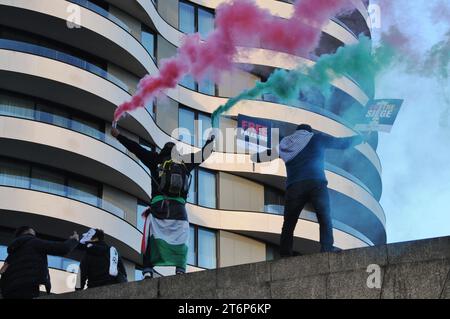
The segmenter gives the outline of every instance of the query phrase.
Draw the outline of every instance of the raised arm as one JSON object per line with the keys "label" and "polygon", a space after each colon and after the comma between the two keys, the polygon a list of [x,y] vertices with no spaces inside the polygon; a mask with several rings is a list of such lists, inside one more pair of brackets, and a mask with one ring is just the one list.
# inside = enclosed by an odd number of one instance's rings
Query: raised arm
{"label": "raised arm", "polygon": [[42,240],[38,240],[37,245],[37,249],[42,252],[49,255],[59,256],[63,256],[66,255],[72,251],[78,244],[78,236],[79,235],[75,234],[72,236],[67,240],[63,242],[59,242]]}
{"label": "raised arm", "polygon": [[136,155],[139,159],[141,161],[147,166],[149,166],[155,163],[157,157],[157,153],[146,149],[140,145],[136,142],[131,140],[124,136],[120,134],[120,131],[114,128],[113,128],[111,132],[114,137],[124,146],[131,152]]}
{"label": "raised arm", "polygon": [[191,171],[202,164],[203,162],[207,160],[214,151],[213,147],[215,147],[213,143],[215,139],[215,135],[211,135],[210,137],[205,143],[201,151],[183,156],[186,160],[185,161],[188,171]]}
{"label": "raised arm", "polygon": [[278,149],[268,149],[268,150],[258,153],[252,154],[251,157],[251,161],[255,162],[256,163],[261,163],[270,162],[278,158],[279,156],[279,154]]}
{"label": "raised arm", "polygon": [[321,135],[321,141],[325,148],[342,149],[346,149],[360,144],[364,142],[364,139],[359,135],[351,136],[353,137],[338,138],[326,135]]}

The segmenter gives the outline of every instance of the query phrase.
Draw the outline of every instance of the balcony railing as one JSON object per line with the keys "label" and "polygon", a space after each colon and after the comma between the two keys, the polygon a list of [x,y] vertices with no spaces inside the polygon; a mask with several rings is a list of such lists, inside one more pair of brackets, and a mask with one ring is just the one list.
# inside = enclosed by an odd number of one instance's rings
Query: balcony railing
{"label": "balcony railing", "polygon": [[140,165],[143,169],[149,173],[148,168],[139,160],[133,156],[131,152],[114,139],[108,137],[103,131],[84,123],[68,117],[44,111],[32,109],[17,105],[6,105],[0,103],[0,116],[5,116],[45,123],[64,128],[86,135],[107,144],[112,147],[125,154]]}
{"label": "balcony railing", "polygon": [[110,202],[99,197],[86,192],[80,189],[42,179],[19,175],[13,175],[6,173],[0,173],[0,186],[13,187],[43,192],[75,200],[98,208],[106,211],[122,219],[125,219],[125,212],[120,208]]}
{"label": "balcony railing", "polygon": [[131,29],[121,20],[112,14],[108,11],[93,3],[89,1],[85,0],[66,0],[73,3],[74,3],[94,12],[104,17],[113,22],[119,26],[124,29],[129,33],[131,33]]}
{"label": "balcony railing", "polygon": [[103,69],[97,66],[79,58],[65,53],[60,52],[56,50],[34,44],[18,41],[6,39],[0,39],[0,49],[4,49],[33,54],[66,63],[82,69],[92,73],[105,79],[113,83],[124,90],[131,94],[130,89],[125,83],[109,73]]}

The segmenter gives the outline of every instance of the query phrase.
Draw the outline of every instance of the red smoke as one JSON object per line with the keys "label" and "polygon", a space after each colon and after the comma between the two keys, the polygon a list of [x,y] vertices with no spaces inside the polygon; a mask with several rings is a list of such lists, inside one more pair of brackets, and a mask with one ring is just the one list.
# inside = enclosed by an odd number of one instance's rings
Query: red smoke
{"label": "red smoke", "polygon": [[262,43],[264,48],[305,56],[316,48],[320,40],[321,28],[330,18],[338,13],[351,8],[351,0],[299,0],[295,5],[295,12],[292,18],[286,19],[275,17],[268,11],[257,6],[253,0],[235,0],[230,3],[225,3],[219,6],[216,11],[216,28],[203,43],[198,34],[188,35],[179,49],[175,57],[163,61],[158,75],[152,76],[148,75],[139,82],[137,91],[130,101],[119,106],[113,115],[116,122],[126,113],[144,105],[146,101],[150,100],[165,90],[176,87],[177,83],[187,74],[193,75],[195,79],[201,80],[208,76],[217,78],[221,72],[232,69],[234,55],[236,55],[238,46],[261,47]]}

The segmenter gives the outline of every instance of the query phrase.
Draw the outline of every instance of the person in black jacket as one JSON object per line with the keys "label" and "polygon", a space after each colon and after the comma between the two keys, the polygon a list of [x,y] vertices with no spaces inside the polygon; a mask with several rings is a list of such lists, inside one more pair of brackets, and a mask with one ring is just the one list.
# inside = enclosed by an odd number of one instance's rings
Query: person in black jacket
{"label": "person in black jacket", "polygon": [[263,162],[262,156],[266,156],[266,160],[272,160],[279,157],[285,162],[287,174],[285,202],[284,221],[280,241],[280,255],[284,257],[293,256],[293,234],[300,215],[307,202],[311,202],[316,212],[320,228],[320,243],[322,252],[329,252],[339,250],[333,246],[334,242],[328,188],[328,182],[325,175],[325,150],[329,148],[344,150],[364,142],[364,138],[359,135],[343,138],[337,138],[320,133],[314,133],[310,125],[300,124],[294,134],[288,136],[281,140],[278,150],[270,150],[266,153],[256,154],[257,158],[253,157],[253,161]]}
{"label": "person in black jacket", "polygon": [[127,274],[123,262],[115,248],[115,247],[108,246],[104,240],[104,234],[103,230],[95,229],[95,233],[90,240],[86,242],[86,252],[80,264],[80,272],[79,274],[80,282],[76,290],[80,290],[84,289],[87,282],[87,287],[91,288],[127,282]]}
{"label": "person in black jacket", "polygon": [[65,242],[46,241],[36,238],[36,232],[30,227],[24,226],[17,229],[15,235],[15,240],[8,246],[8,256],[5,262],[6,269],[2,275],[1,284],[2,295],[6,299],[31,299],[39,296],[39,289],[40,285],[45,285],[48,294],[50,291],[50,280],[48,266],[47,255],[64,256],[73,250],[78,244],[79,237],[76,232]]}
{"label": "person in black jacket", "polygon": [[155,273],[154,266],[175,266],[177,274],[182,274],[186,272],[187,260],[187,248],[189,237],[189,225],[187,212],[185,208],[188,192],[183,192],[176,196],[171,195],[161,190],[162,182],[161,173],[168,162],[182,163],[186,176],[190,176],[191,172],[210,156],[213,151],[213,143],[216,137],[211,134],[201,151],[184,155],[179,154],[175,144],[171,142],[165,144],[161,152],[150,151],[122,135],[118,129],[112,128],[112,135],[130,151],[136,155],[150,170],[152,178],[152,197],[150,206],[144,213],[145,223],[141,249],[143,256],[143,278],[152,278]]}

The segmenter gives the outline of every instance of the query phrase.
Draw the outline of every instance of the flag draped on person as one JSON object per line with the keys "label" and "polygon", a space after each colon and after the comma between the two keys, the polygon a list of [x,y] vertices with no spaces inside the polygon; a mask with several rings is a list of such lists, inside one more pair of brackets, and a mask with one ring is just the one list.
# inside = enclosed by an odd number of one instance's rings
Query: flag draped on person
{"label": "flag draped on person", "polygon": [[189,237],[189,223],[187,219],[178,220],[172,219],[160,219],[145,211],[143,215],[145,217],[144,230],[141,247],[142,253],[149,252],[151,263],[155,266],[174,266],[182,268],[185,268],[187,264],[187,257]]}

